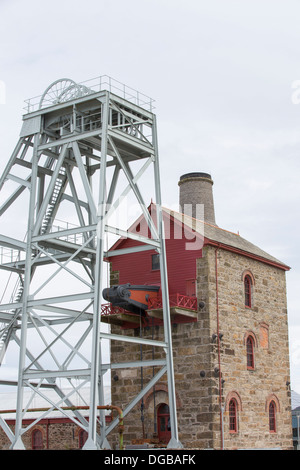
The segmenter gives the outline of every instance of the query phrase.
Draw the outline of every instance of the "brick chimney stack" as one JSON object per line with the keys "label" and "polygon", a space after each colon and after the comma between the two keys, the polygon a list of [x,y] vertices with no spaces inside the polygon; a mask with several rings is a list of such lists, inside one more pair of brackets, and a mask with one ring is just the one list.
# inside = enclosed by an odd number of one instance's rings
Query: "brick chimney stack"
{"label": "brick chimney stack", "polygon": [[213,225],[216,225],[215,218],[213,194],[212,188],[213,182],[210,175],[206,173],[192,172],[181,176],[178,184],[180,188],[179,201],[180,207],[180,211],[195,218],[202,219],[203,221],[203,208],[204,210],[204,221]]}

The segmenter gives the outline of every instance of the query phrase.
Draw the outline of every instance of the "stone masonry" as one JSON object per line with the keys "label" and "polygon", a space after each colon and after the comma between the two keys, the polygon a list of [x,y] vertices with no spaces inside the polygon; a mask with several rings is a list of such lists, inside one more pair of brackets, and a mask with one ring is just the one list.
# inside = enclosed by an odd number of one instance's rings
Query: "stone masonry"
{"label": "stone masonry", "polygon": [[[172,325],[175,382],[178,417],[179,439],[185,448],[214,449],[269,448],[292,449],[292,441],[289,378],[289,360],[285,271],[279,268],[247,256],[208,245],[203,248],[202,257],[197,260],[197,300],[205,302],[205,308],[199,309],[197,322]],[[136,439],[151,439],[156,436],[155,431],[156,411],[160,403],[168,403],[167,383],[164,377],[125,418],[124,443],[128,445]],[[120,406],[127,404],[151,378],[156,371],[150,368],[122,370],[112,374],[112,404]],[[158,358],[160,351],[119,342],[111,345],[112,361]],[[121,334],[132,334],[163,340],[162,326],[151,327],[151,322],[148,328],[124,330],[112,325],[112,331]],[[243,275],[248,271],[254,279],[252,308],[245,307]],[[236,433],[230,433],[228,402],[234,396],[238,405],[238,428]],[[247,334],[253,338],[255,367],[247,370],[246,345]],[[276,403],[276,432],[270,432],[268,406],[271,399]],[[108,436],[112,446],[117,444],[117,432]],[[112,273],[113,283],[118,284],[118,274]]]}

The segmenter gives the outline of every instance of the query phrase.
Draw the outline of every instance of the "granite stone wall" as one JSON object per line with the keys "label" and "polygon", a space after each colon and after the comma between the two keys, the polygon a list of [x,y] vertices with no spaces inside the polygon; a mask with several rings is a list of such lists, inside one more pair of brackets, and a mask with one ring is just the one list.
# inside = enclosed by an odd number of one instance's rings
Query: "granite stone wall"
{"label": "granite stone wall", "polygon": [[[203,256],[197,260],[197,298],[205,303],[204,308],[198,310],[198,322],[173,325],[172,330],[175,380],[178,418],[179,438],[184,447],[225,449],[246,448],[292,448],[292,440],[289,381],[289,361],[285,271],[242,255],[210,246],[203,248]],[[160,403],[168,403],[166,376],[164,377],[125,418],[124,442],[130,444],[132,440],[156,438],[156,412]],[[112,404],[125,406],[157,372],[152,368],[118,371],[112,378]],[[112,361],[148,359],[161,357],[162,351],[126,343],[119,343],[111,347]],[[163,328],[159,326],[124,331],[114,325],[111,330],[120,334],[134,334],[163,341]],[[229,418],[228,405],[231,398],[235,398],[238,405],[238,428],[236,433],[229,432]],[[245,307],[243,275],[248,272],[253,279],[251,308]],[[254,368],[249,370],[247,366],[246,341],[248,334],[254,339]],[[276,432],[269,432],[269,404],[272,399],[276,404]],[[116,438],[112,434],[110,438],[114,442]],[[113,273],[115,283],[118,277]]]}
{"label": "granite stone wall", "polygon": [[[33,441],[32,434],[37,430],[41,431],[42,439],[42,450],[74,450],[79,449],[80,442],[79,435],[81,428],[69,420],[65,419],[46,419],[41,421],[36,425],[35,425],[22,435],[22,440],[26,450],[32,450]],[[8,450],[11,444],[10,441],[0,426],[0,450]],[[10,422],[10,427],[14,432],[14,424]],[[26,426],[30,425],[27,421]]]}

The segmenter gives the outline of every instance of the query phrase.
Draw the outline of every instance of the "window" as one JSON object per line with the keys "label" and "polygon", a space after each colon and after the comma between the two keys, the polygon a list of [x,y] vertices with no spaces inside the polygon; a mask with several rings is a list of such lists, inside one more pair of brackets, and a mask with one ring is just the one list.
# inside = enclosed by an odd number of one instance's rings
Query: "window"
{"label": "window", "polygon": [[82,429],[79,432],[79,447],[80,449],[83,448],[84,445],[87,439],[88,435],[86,431]]}
{"label": "window", "polygon": [[268,415],[269,425],[269,432],[272,433],[276,433],[277,431],[277,413],[280,412],[280,403],[277,396],[273,393],[272,393],[267,397],[266,401],[266,405],[265,410]]}
{"label": "window", "polygon": [[269,431],[272,432],[276,432],[276,405],[274,401],[272,400],[269,405]]}
{"label": "window", "polygon": [[160,269],[160,265],[159,254],[153,254],[152,257],[152,270],[158,270]]}
{"label": "window", "polygon": [[241,398],[238,392],[233,390],[227,394],[225,401],[225,409],[228,414],[228,426],[229,434],[237,434],[239,429],[238,422],[239,416],[239,412],[243,411],[242,410],[242,403]]}
{"label": "window", "polygon": [[246,275],[244,279],[244,285],[245,303],[245,307],[251,308],[252,301],[251,297],[252,283],[251,279],[249,275]]}
{"label": "window", "polygon": [[254,369],[254,341],[252,337],[252,336],[249,335],[247,338],[246,344],[247,362],[247,369]]}
{"label": "window", "polygon": [[232,433],[237,433],[237,403],[235,399],[233,398],[232,398],[229,403],[229,432]]}
{"label": "window", "polygon": [[35,429],[32,434],[32,449],[35,450],[42,450],[43,448],[43,438],[41,430],[37,429]]}

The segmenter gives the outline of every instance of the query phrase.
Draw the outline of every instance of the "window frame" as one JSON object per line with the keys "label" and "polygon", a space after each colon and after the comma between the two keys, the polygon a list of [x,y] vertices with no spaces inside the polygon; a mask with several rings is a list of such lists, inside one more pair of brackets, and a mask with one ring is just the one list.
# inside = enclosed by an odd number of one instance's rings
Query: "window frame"
{"label": "window frame", "polygon": [[78,435],[78,446],[81,450],[82,449],[88,437],[88,434],[86,430],[82,429],[80,429]]}
{"label": "window frame", "polygon": [[244,299],[245,307],[248,308],[252,308],[252,280],[250,275],[248,274],[246,274],[244,278]]}
{"label": "window frame", "polygon": [[275,433],[277,432],[276,413],[276,404],[274,400],[271,400],[268,407],[269,421],[269,432],[271,433]]}
{"label": "window frame", "polygon": [[238,411],[238,406],[237,402],[235,398],[231,398],[228,404],[229,420],[229,433],[232,434],[236,434],[238,431],[238,416],[237,409]]}
{"label": "window frame", "polygon": [[159,440],[166,443],[170,440],[171,436],[170,417],[170,412],[169,405],[165,403],[160,403],[157,409],[157,427]]}
{"label": "window frame", "polygon": [[255,368],[255,362],[254,347],[255,341],[254,343],[254,338],[249,334],[246,339],[246,349],[247,369],[250,370],[254,370]]}
{"label": "window frame", "polygon": [[151,270],[154,271],[159,271],[160,269],[160,263],[159,254],[157,253],[155,253],[151,255]]}
{"label": "window frame", "polygon": [[43,450],[44,448],[44,439],[43,432],[41,431],[42,430],[37,428],[33,430],[31,436],[32,446],[32,450]]}

